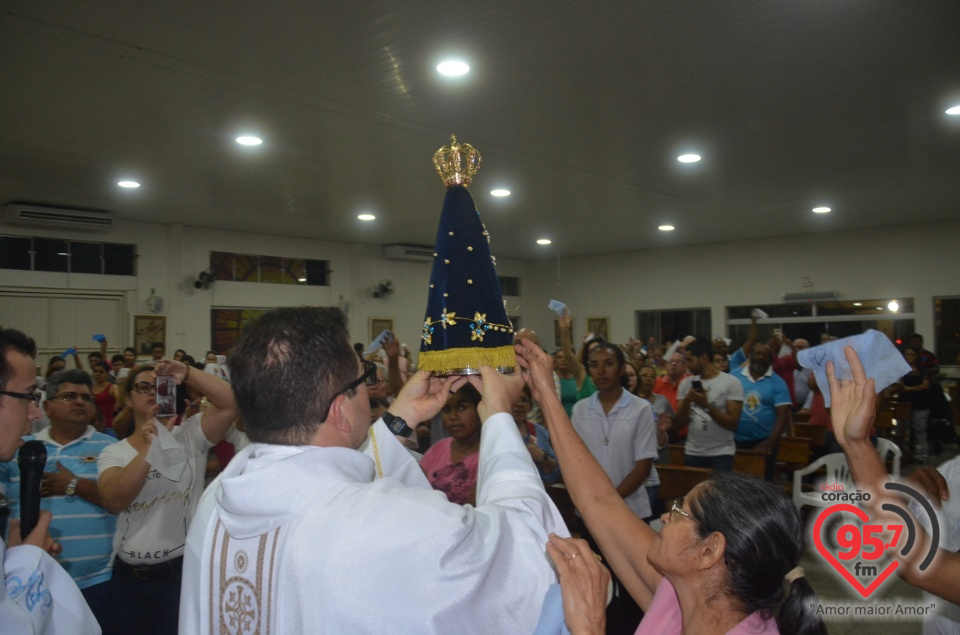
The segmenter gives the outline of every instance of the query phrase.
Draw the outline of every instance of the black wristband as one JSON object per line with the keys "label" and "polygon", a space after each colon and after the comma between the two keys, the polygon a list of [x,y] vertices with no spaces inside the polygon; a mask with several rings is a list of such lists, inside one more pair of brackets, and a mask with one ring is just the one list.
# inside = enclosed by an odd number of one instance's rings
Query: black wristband
{"label": "black wristband", "polygon": [[402,418],[396,416],[389,412],[384,412],[382,416],[383,421],[393,434],[400,437],[409,438],[414,432]]}

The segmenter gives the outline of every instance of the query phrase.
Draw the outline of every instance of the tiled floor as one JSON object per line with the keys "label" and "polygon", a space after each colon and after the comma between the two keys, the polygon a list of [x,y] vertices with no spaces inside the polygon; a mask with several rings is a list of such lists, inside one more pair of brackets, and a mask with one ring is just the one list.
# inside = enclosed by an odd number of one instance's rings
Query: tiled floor
{"label": "tiled floor", "polygon": [[[865,600],[851,588],[849,584],[841,578],[817,551],[811,543],[802,562],[807,577],[817,594],[821,605],[826,609],[840,606],[853,608],[877,605],[890,606],[896,611],[896,606],[923,606],[925,602],[922,592],[908,585],[894,575],[895,580],[889,582]],[[922,633],[922,618],[914,616],[852,616],[842,617],[823,615],[824,620],[831,635],[913,635]],[[935,466],[958,455],[956,447],[951,445],[939,455],[931,457],[929,464]],[[918,466],[903,466],[902,472],[906,476]],[[810,514],[811,523],[816,514]]]}

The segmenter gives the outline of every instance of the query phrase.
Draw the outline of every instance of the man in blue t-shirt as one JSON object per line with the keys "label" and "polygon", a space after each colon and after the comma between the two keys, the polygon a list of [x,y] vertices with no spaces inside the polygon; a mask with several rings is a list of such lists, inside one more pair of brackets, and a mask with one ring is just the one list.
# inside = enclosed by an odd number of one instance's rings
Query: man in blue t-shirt
{"label": "man in blue t-shirt", "polygon": [[779,376],[772,371],[772,350],[766,343],[758,343],[753,346],[748,364],[744,367],[730,372],[743,384],[744,396],[743,405],[735,434],[736,448],[770,450],[766,468],[766,479],[772,482],[779,440],[789,426],[791,399],[788,386]]}

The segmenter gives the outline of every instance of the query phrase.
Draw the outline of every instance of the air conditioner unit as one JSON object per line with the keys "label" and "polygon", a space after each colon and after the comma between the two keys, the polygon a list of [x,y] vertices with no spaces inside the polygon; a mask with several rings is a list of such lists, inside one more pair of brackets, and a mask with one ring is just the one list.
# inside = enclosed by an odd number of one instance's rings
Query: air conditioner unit
{"label": "air conditioner unit", "polygon": [[393,244],[391,245],[385,245],[383,249],[383,255],[384,259],[395,260],[401,260],[419,262],[431,262],[434,257],[434,248],[429,246],[400,244]]}
{"label": "air conditioner unit", "polygon": [[8,223],[20,225],[100,231],[105,231],[113,225],[113,216],[108,212],[93,211],[65,208],[51,207],[17,203],[9,203],[3,206],[3,220]]}
{"label": "air conditioner unit", "polygon": [[785,303],[806,303],[822,301],[835,301],[839,299],[839,294],[834,291],[827,291],[823,292],[797,293],[787,293],[783,294],[783,299]]}

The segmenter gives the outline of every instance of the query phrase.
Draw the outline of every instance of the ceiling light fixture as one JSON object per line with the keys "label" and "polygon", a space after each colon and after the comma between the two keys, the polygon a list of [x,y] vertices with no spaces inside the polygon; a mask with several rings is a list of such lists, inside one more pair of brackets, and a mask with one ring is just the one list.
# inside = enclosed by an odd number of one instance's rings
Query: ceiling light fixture
{"label": "ceiling light fixture", "polygon": [[495,197],[505,197],[510,196],[511,193],[510,190],[504,189],[495,189],[490,192],[490,194]]}
{"label": "ceiling light fixture", "polygon": [[552,244],[552,240],[545,238],[541,238],[536,241],[538,245],[548,245]]}
{"label": "ceiling light fixture", "polygon": [[298,277],[298,282],[302,283],[306,283],[307,282],[307,278],[305,277],[300,277],[299,279]]}
{"label": "ceiling light fixture", "polygon": [[262,139],[258,137],[250,135],[244,135],[236,138],[236,142],[239,144],[249,146],[256,146],[262,144]]}
{"label": "ceiling light fixture", "polygon": [[890,311],[895,313],[898,312],[899,308],[899,303],[895,300],[891,300],[888,304],[887,306]]}
{"label": "ceiling light fixture", "polygon": [[702,157],[698,154],[691,153],[689,154],[684,154],[677,157],[677,161],[684,163],[692,163],[699,162]]}
{"label": "ceiling light fixture", "polygon": [[668,224],[664,224],[657,227],[660,231],[667,232],[674,231],[675,229],[676,228],[672,225]]}
{"label": "ceiling light fixture", "polygon": [[118,181],[117,185],[124,188],[132,189],[140,187],[140,183],[135,181],[129,180]]}
{"label": "ceiling light fixture", "polygon": [[946,114],[955,116],[960,115],[960,105],[957,105],[947,109],[945,112]]}
{"label": "ceiling light fixture", "polygon": [[818,207],[816,207],[812,209],[813,212],[819,214],[823,214],[828,213],[832,211],[830,207],[822,206]]}
{"label": "ceiling light fixture", "polygon": [[862,306],[862,302],[853,302],[853,306],[858,307]]}
{"label": "ceiling light fixture", "polygon": [[447,60],[437,65],[437,70],[440,74],[451,77],[456,77],[464,75],[469,72],[470,68],[465,62],[458,60]]}
{"label": "ceiling light fixture", "polygon": [[366,222],[372,221],[376,219],[376,216],[368,213],[358,214],[357,218],[362,221],[368,221]]}

